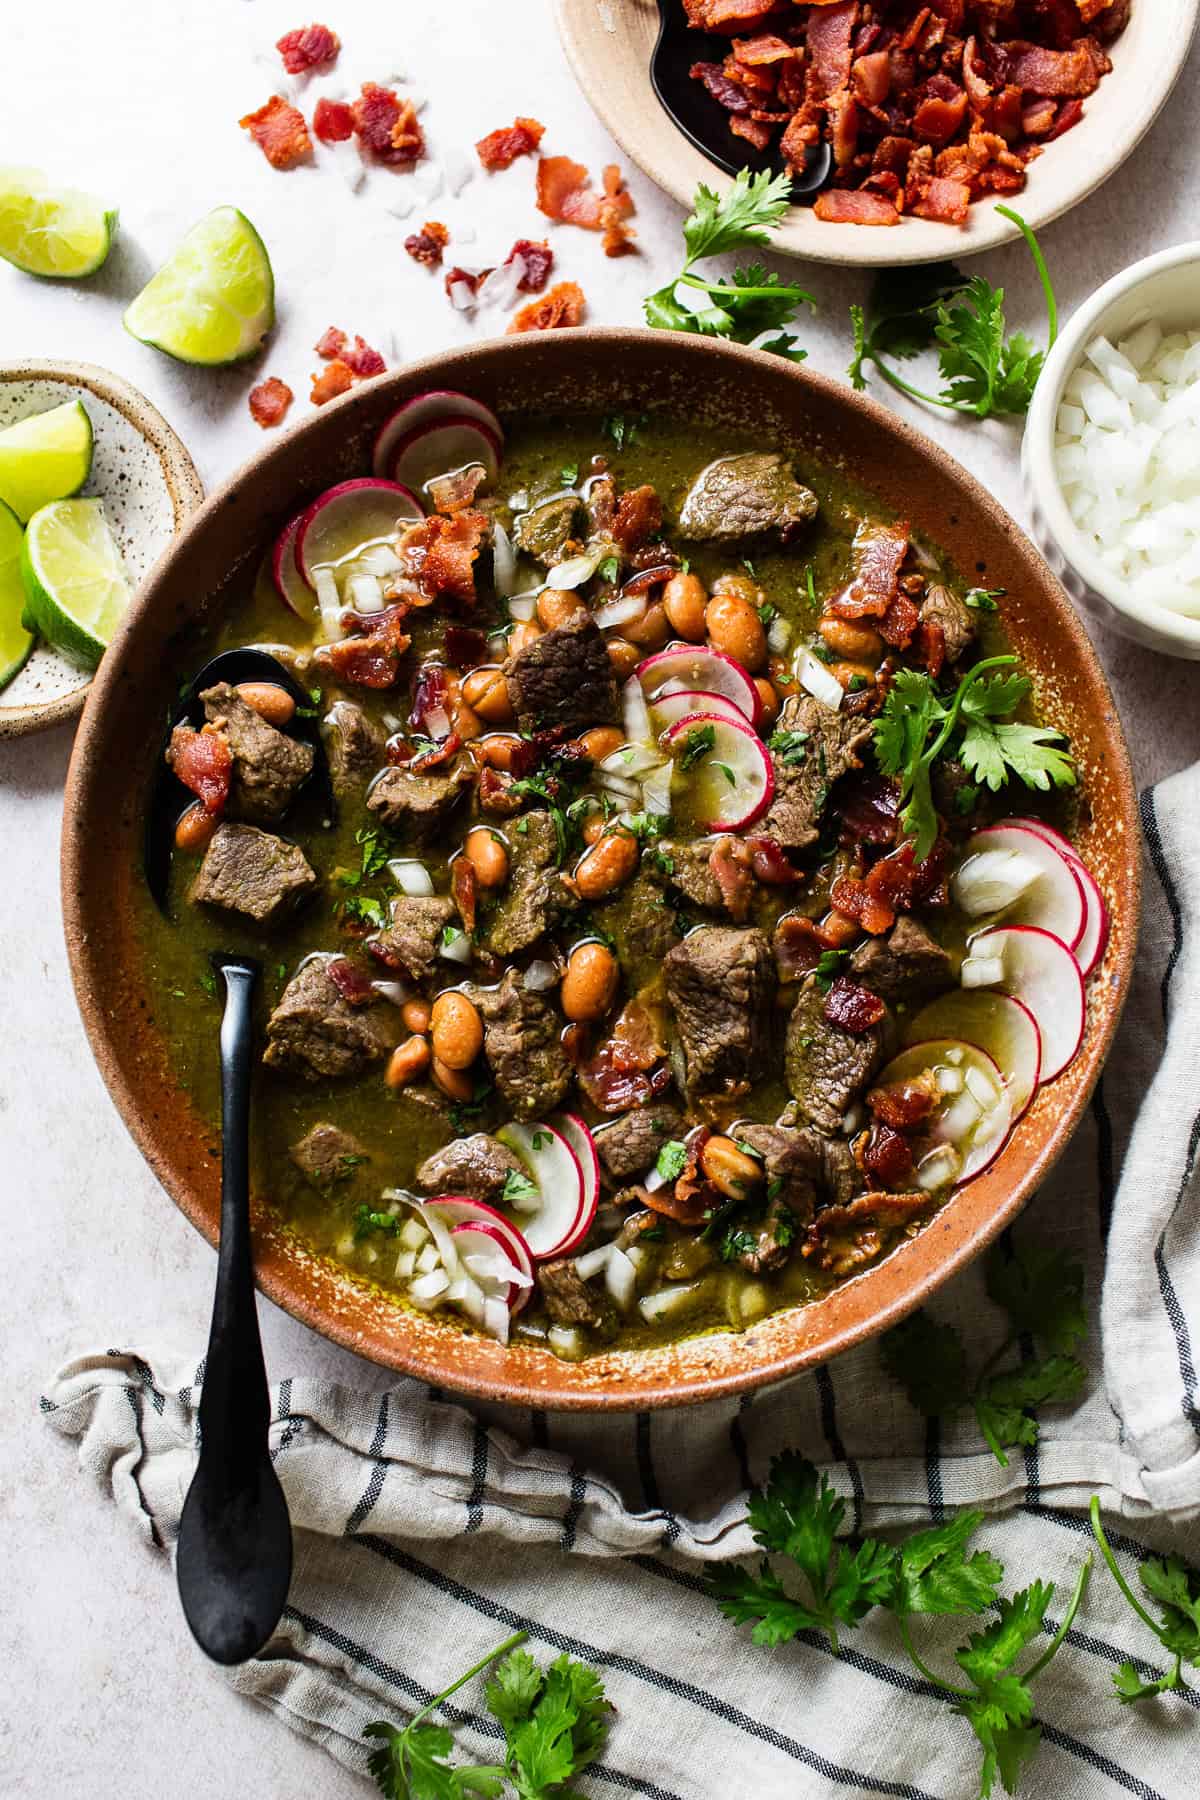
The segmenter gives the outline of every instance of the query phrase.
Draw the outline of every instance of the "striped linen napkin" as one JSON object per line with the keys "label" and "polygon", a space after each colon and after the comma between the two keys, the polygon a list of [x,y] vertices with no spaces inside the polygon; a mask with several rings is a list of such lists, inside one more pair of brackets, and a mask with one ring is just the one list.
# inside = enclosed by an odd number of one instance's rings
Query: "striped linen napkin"
{"label": "striped linen napkin", "polygon": [[[837,1656],[813,1633],[773,1652],[752,1646],[701,1591],[702,1565],[750,1550],[744,1495],[778,1449],[796,1446],[822,1465],[844,1496],[855,1529],[927,1522],[969,1502],[994,1512],[977,1540],[1007,1565],[1007,1592],[1037,1576],[1059,1583],[1045,1628],[1052,1633],[1090,1538],[1082,1510],[1094,1491],[1117,1522],[1110,1536],[1129,1579],[1152,1550],[1200,1558],[1194,1519],[1200,1508],[1200,1223],[1194,1205],[1200,1051],[1199,769],[1174,777],[1144,797],[1146,917],[1133,997],[1088,1117],[1017,1233],[1061,1248],[1084,1265],[1090,1317],[1103,1319],[1089,1346],[1091,1381],[1077,1406],[1045,1413],[1040,1442],[998,1466],[972,1424],[928,1425],[883,1372],[873,1344],[768,1392],[706,1408],[605,1419],[461,1406],[410,1380],[371,1397],[315,1381],[282,1381],[274,1393],[272,1444],[296,1529],[295,1577],[280,1631],[262,1658],[230,1674],[229,1680],[356,1771],[364,1768],[362,1725],[381,1714],[399,1721],[518,1627],[542,1660],[563,1650],[596,1664],[619,1711],[603,1759],[575,1784],[580,1795],[672,1800],[886,1795],[908,1800],[956,1800],[976,1794],[978,1760],[971,1732],[905,1659],[890,1617],[873,1614]],[[1037,1685],[1043,1743],[1022,1792],[1064,1800],[1184,1800],[1197,1792],[1193,1696],[1121,1709],[1109,1681],[1127,1657],[1148,1675],[1163,1657],[1100,1567],[1064,1648]],[[120,1348],[72,1360],[51,1381],[41,1410],[152,1544],[171,1545],[193,1465],[201,1368],[149,1349]],[[975,1268],[938,1295],[931,1308],[983,1355],[1004,1333]],[[470,1686],[445,1708],[467,1755],[494,1756],[498,1730]],[[957,1621],[927,1627],[941,1664],[965,1634]]]}

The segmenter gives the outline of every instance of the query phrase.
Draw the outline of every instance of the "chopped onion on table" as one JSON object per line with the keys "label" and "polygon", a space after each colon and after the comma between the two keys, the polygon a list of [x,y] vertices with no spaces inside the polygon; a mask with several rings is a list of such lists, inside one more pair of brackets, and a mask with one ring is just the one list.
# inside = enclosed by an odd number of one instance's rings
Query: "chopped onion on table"
{"label": "chopped onion on table", "polygon": [[796,680],[814,697],[832,709],[840,708],[843,696],[843,687],[827,666],[806,649],[802,649],[796,657],[795,666]]}
{"label": "chopped onion on table", "polygon": [[388,871],[407,897],[432,897],[435,891],[432,877],[426,865],[417,859],[393,858],[387,862]]}

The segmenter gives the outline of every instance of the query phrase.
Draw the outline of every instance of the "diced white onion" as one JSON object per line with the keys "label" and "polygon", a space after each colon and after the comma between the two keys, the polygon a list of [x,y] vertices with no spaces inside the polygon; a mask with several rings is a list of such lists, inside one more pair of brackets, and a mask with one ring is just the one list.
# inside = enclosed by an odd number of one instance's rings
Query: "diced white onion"
{"label": "diced white onion", "polygon": [[435,740],[440,742],[450,735],[451,721],[444,707],[440,705],[433,705],[426,708],[424,718],[429,735]]}
{"label": "diced white onion", "polygon": [[395,1269],[395,1276],[397,1280],[406,1280],[413,1275],[415,1266],[415,1254],[410,1248],[400,1252],[397,1258]]}
{"label": "diced white onion", "polygon": [[393,879],[407,897],[432,897],[435,892],[434,882],[426,865],[418,859],[394,858],[388,861],[387,868]]}
{"label": "diced white onion", "polygon": [[500,519],[494,519],[492,530],[493,566],[493,579],[497,594],[507,598],[513,594],[516,577],[516,556],[511,540]]}
{"label": "diced white onion", "polygon": [[359,554],[357,561],[363,572],[382,578],[399,572],[403,566],[396,552],[387,545],[381,543],[369,545]]}
{"label": "diced white onion", "polygon": [[654,738],[647,701],[640,679],[635,673],[627,679],[622,688],[622,709],[625,734],[630,743],[652,743]]}
{"label": "diced white onion", "polygon": [[852,1137],[862,1129],[866,1121],[866,1114],[860,1102],[854,1102],[847,1110],[843,1118],[842,1130],[845,1136]]}
{"label": "diced white onion", "polygon": [[419,1303],[428,1303],[443,1295],[450,1286],[450,1279],[444,1269],[436,1268],[416,1276],[410,1284],[409,1292],[412,1299]]}
{"label": "diced white onion", "polygon": [[646,811],[658,817],[668,817],[672,810],[671,790],[675,764],[668,761],[647,773],[642,782],[643,803]]}
{"label": "diced white onion", "polygon": [[952,890],[957,903],[968,916],[975,917],[1008,909],[1038,880],[1041,872],[1038,864],[1031,858],[1011,849],[989,849],[970,856],[953,877]]}
{"label": "diced white onion", "polygon": [[620,594],[598,608],[592,616],[598,629],[605,630],[643,619],[648,603],[645,594]]}
{"label": "diced white onion", "polygon": [[510,1311],[506,1300],[493,1297],[485,1297],[483,1304],[482,1329],[503,1345],[508,1344],[510,1323]]}
{"label": "diced white onion", "polygon": [[976,1065],[968,1065],[965,1074],[965,1086],[981,1106],[986,1109],[996,1105],[998,1098],[996,1086]]}
{"label": "diced white onion", "polygon": [[[628,1261],[634,1266],[635,1272],[639,1274],[649,1258],[649,1251],[641,1243],[636,1243],[624,1252]],[[643,1185],[648,1186],[648,1182]]]}
{"label": "diced white onion", "polygon": [[314,570],[314,580],[323,633],[326,640],[335,641],[342,636],[341,619],[343,608],[333,569],[324,565]]}
{"label": "diced white onion", "polygon": [[960,1092],[963,1086],[963,1076],[959,1069],[951,1067],[939,1067],[935,1073],[935,1080],[939,1092],[946,1095],[950,1095]]}
{"label": "diced white onion", "polygon": [[957,1046],[946,1050],[945,1057],[946,1062],[956,1065],[962,1064],[964,1057],[964,1052],[962,1048]]}
{"label": "diced white onion", "polygon": [[440,1267],[440,1259],[435,1245],[429,1242],[417,1255],[415,1265],[416,1271],[421,1275]]}
{"label": "diced white onion", "polygon": [[1001,956],[971,955],[964,960],[960,970],[960,984],[965,989],[989,987],[1001,984],[1004,979],[1004,965]]}
{"label": "diced white onion", "polygon": [[636,1269],[625,1253],[616,1246],[612,1246],[605,1272],[605,1284],[607,1291],[622,1311],[627,1311],[633,1303],[636,1292]]}
{"label": "diced white onion", "polygon": [[661,1173],[656,1165],[643,1178],[642,1185],[648,1193],[656,1192],[668,1184],[670,1178]]}
{"label": "diced white onion", "polygon": [[398,1233],[398,1242],[408,1250],[417,1251],[428,1241],[430,1235],[418,1219],[413,1218],[406,1221]]}
{"label": "diced white onion", "polygon": [[938,1135],[954,1144],[964,1141],[974,1128],[980,1117],[980,1106],[969,1092],[964,1091],[954,1099],[938,1121]]}
{"label": "diced white onion", "polygon": [[560,1359],[568,1361],[581,1361],[587,1353],[586,1341],[578,1328],[559,1325],[553,1325],[546,1336],[549,1346]]}
{"label": "diced white onion", "polygon": [[548,571],[545,585],[557,589],[574,590],[590,579],[604,559],[613,553],[613,546],[605,542],[601,542],[588,551],[557,564]]}
{"label": "diced white onion", "polygon": [[470,963],[472,952],[471,940],[465,932],[455,927],[446,926],[439,948],[439,953],[444,959],[461,964]]}
{"label": "diced white onion", "polygon": [[493,268],[481,283],[478,292],[481,303],[506,307],[515,300],[520,282],[527,270],[527,265],[523,256],[519,254],[510,261]]}
{"label": "diced white onion", "polygon": [[545,992],[558,985],[561,978],[559,970],[555,964],[545,959],[535,959],[526,969],[523,976],[523,986],[528,990],[534,992]]}
{"label": "diced white onion", "polygon": [[399,980],[378,979],[371,982],[372,989],[390,1003],[398,1007],[402,1007],[411,996],[411,990],[407,984]]}
{"label": "diced white onion", "polygon": [[597,1247],[574,1259],[576,1271],[582,1280],[587,1281],[602,1271],[606,1270],[613,1255],[618,1253],[615,1244],[609,1243]]}
{"label": "diced white onion", "polygon": [[628,780],[635,780],[661,766],[664,761],[663,755],[656,744],[643,742],[635,740],[622,745],[605,757],[598,766],[602,772]]}
{"label": "diced white onion", "polygon": [[797,653],[795,664],[795,676],[803,688],[823,704],[835,710],[841,707],[844,692],[840,683],[827,666],[805,648]]}
{"label": "diced white onion", "polygon": [[527,622],[534,619],[539,589],[508,597],[508,609],[511,617],[521,622]]}
{"label": "diced white onion", "polygon": [[767,631],[767,642],[769,650],[774,654],[779,655],[786,653],[792,636],[792,627],[789,621],[778,613],[771,621]]}
{"label": "diced white onion", "polygon": [[529,508],[530,498],[528,491],[523,489],[515,492],[509,496],[508,503],[510,510],[514,513],[523,512]]}
{"label": "diced white onion", "polygon": [[640,795],[640,789],[637,782],[601,770],[595,777],[596,785],[626,803],[632,805],[638,802]]}
{"label": "diced white onion", "polygon": [[690,1309],[707,1285],[705,1281],[699,1280],[662,1289],[645,1296],[638,1301],[638,1311],[646,1322],[652,1324],[685,1312]]}
{"label": "diced white onion", "polygon": [[477,304],[477,298],[472,284],[462,279],[448,283],[447,293],[452,305],[461,312],[473,311]]}
{"label": "diced white onion", "polygon": [[916,1183],[923,1191],[932,1192],[955,1180],[961,1167],[961,1160],[955,1150],[948,1145],[942,1145],[929,1152],[919,1163],[916,1170]]}

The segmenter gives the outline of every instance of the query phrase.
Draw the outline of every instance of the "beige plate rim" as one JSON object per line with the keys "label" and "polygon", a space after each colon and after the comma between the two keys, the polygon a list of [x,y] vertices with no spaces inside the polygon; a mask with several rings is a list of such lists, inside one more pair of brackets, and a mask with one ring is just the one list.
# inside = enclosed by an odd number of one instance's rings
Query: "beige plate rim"
{"label": "beige plate rim", "polygon": [[[1115,67],[1089,101],[1082,121],[1032,165],[1028,187],[1017,199],[1018,211],[1038,231],[1089,196],[1122,166],[1157,118],[1182,72],[1200,16],[1200,0],[1137,0],[1129,26],[1111,49]],[[657,100],[649,76],[649,63],[659,24],[658,0],[552,0],[558,32],[578,86],[609,131],[641,171],[687,208],[700,181],[722,192],[731,185],[731,178],[691,145]],[[1018,240],[1019,230],[995,211],[996,199],[976,203],[964,228],[909,218],[891,230],[821,223],[808,208],[795,209],[773,236],[772,250],[814,262],[853,266],[890,267],[971,256]]]}
{"label": "beige plate rim", "polygon": [[[175,533],[204,500],[203,485],[185,444],[150,401],[131,383],[109,370],[89,362],[37,359],[26,359],[0,365],[0,384],[22,381],[55,381],[74,388],[83,387],[118,411],[139,432],[157,456],[173,507]],[[81,685],[47,702],[6,705],[0,693],[0,739],[33,734],[70,721],[81,713],[93,678],[81,673]]]}

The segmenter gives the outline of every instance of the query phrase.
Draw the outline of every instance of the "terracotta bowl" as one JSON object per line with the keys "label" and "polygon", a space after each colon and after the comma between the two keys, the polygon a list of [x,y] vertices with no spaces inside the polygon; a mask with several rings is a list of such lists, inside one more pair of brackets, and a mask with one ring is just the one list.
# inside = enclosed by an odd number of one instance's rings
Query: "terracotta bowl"
{"label": "terracotta bowl", "polygon": [[470,391],[502,412],[665,409],[694,422],[723,420],[742,438],[770,437],[845,470],[945,550],[964,574],[1007,590],[1006,622],[1014,647],[1034,677],[1043,713],[1071,738],[1086,802],[1078,845],[1104,891],[1114,923],[1105,962],[1092,981],[1085,1044],[1063,1078],[1041,1092],[997,1164],[955,1196],[925,1231],[818,1303],[780,1313],[741,1335],[711,1334],[652,1351],[611,1351],[572,1365],[537,1347],[504,1348],[443,1321],[390,1304],[339,1266],[311,1254],[279,1225],[264,1197],[256,1198],[256,1267],[263,1292],[316,1330],[372,1360],[468,1395],[557,1408],[624,1409],[697,1402],[752,1389],[815,1365],[894,1324],[995,1238],[1046,1176],[1080,1119],[1112,1038],[1128,986],[1138,926],[1140,865],[1135,799],[1125,745],[1109,690],[1076,613],[1031,544],[983,488],[940,449],[849,388],[753,351],[690,337],[630,330],[578,330],[537,337],[504,339],[426,361],[364,385],[267,447],[204,504],[143,587],[92,688],[75,747],[66,791],[62,875],[66,933],[80,1007],[100,1068],[127,1125],[169,1194],[211,1242],[219,1229],[217,1137],[184,1092],[154,1021],[130,901],[138,873],[143,803],[163,712],[181,673],[175,635],[201,614],[218,611],[304,496],[367,467],[373,434],[400,401],[430,386]]}

